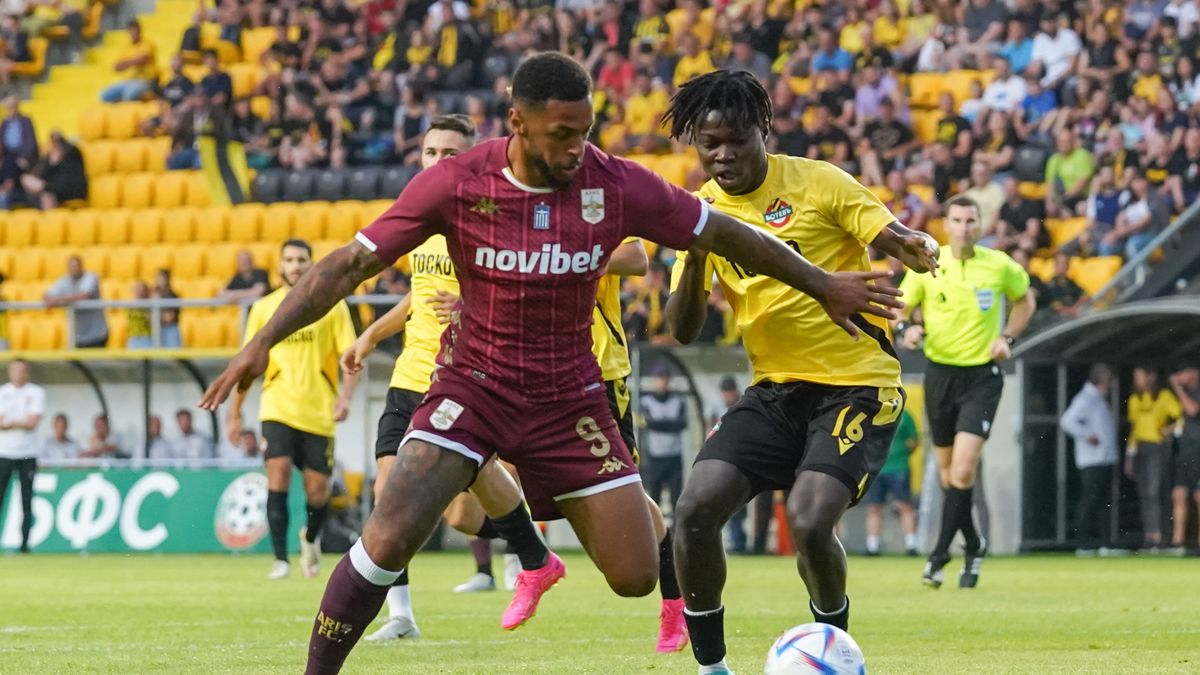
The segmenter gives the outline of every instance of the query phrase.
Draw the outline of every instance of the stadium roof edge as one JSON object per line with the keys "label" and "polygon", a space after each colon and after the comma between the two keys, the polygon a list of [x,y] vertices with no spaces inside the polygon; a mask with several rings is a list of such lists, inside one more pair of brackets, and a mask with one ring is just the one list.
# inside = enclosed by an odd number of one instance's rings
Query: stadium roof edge
{"label": "stadium roof edge", "polygon": [[1102,362],[1118,365],[1143,365],[1167,367],[1200,362],[1200,299],[1193,296],[1178,296],[1125,304],[1070,320],[1033,335],[1016,348],[1014,357],[1033,363],[1093,363]]}

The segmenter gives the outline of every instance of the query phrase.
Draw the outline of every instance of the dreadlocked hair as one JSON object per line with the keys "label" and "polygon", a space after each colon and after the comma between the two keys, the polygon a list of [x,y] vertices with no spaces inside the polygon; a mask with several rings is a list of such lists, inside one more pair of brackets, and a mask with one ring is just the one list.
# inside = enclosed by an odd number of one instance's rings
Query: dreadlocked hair
{"label": "dreadlocked hair", "polygon": [[766,137],[773,115],[769,93],[753,75],[745,71],[732,71],[723,69],[693,78],[682,85],[672,99],[663,119],[664,124],[670,123],[671,138],[692,140],[710,111],[720,111],[725,125],[741,129],[756,128]]}

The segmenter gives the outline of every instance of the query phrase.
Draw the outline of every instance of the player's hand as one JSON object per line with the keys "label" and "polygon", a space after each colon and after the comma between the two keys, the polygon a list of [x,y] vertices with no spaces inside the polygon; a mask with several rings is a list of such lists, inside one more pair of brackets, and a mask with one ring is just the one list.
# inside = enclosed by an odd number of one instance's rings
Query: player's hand
{"label": "player's hand", "polygon": [[240,437],[243,430],[243,421],[239,409],[235,412],[231,412],[226,423],[227,438],[232,445],[237,446],[240,444]]}
{"label": "player's hand", "polygon": [[202,409],[215,412],[235,388],[242,393],[248,390],[255,380],[265,372],[269,363],[269,348],[253,339],[233,358],[222,373],[210,385],[203,395],[198,405]]}
{"label": "player's hand", "polygon": [[352,375],[359,373],[363,368],[365,360],[369,354],[373,352],[377,345],[365,333],[356,339],[352,346],[343,353],[339,361],[341,367],[344,373]]}
{"label": "player's hand", "polygon": [[922,232],[914,232],[899,239],[903,255],[900,260],[908,268],[919,273],[928,272],[935,277],[939,266],[938,259],[940,248],[938,242],[929,234]]}
{"label": "player's hand", "polygon": [[1001,337],[996,339],[992,344],[990,353],[992,360],[999,362],[1008,360],[1012,355],[1010,346],[1005,338]]}
{"label": "player's hand", "polygon": [[832,320],[854,338],[858,339],[860,331],[851,320],[857,315],[863,313],[870,314],[894,321],[898,316],[890,308],[901,309],[906,305],[898,299],[902,294],[901,290],[872,282],[892,276],[891,271],[871,271],[867,272],[839,272],[828,275],[824,298],[818,301]]}
{"label": "player's hand", "polygon": [[910,325],[901,336],[901,344],[905,349],[912,350],[916,350],[924,340],[925,336],[925,331],[923,326],[917,325]]}
{"label": "player's hand", "polygon": [[348,417],[350,409],[350,402],[339,397],[335,402],[333,410],[333,417],[335,422],[344,422]]}
{"label": "player's hand", "polygon": [[459,298],[455,295],[444,290],[438,290],[434,296],[426,301],[428,304],[432,305],[435,313],[440,323],[445,324],[450,322],[453,309]]}

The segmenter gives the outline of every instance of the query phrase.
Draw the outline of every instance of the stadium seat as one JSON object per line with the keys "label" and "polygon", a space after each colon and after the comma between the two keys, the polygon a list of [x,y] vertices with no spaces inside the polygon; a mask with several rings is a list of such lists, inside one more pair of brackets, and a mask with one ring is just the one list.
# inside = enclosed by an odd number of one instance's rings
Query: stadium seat
{"label": "stadium seat", "polygon": [[909,192],[920,199],[924,203],[929,204],[935,202],[935,192],[932,186],[917,184],[909,185]]}
{"label": "stadium seat", "polygon": [[256,242],[260,240],[261,221],[265,208],[262,204],[252,203],[238,204],[230,209],[228,217],[228,231],[230,240],[236,242]]}
{"label": "stadium seat", "polygon": [[194,242],[195,212],[189,208],[183,207],[164,211],[163,220],[163,230],[161,242],[171,244],[189,244]]}
{"label": "stadium seat", "polygon": [[9,247],[20,247],[33,245],[36,239],[37,223],[39,212],[35,210],[19,210],[7,214],[6,227],[5,245]]}
{"label": "stadium seat", "polygon": [[81,209],[69,213],[66,240],[66,245],[74,247],[92,246],[97,240],[98,215],[99,211],[95,209]]}
{"label": "stadium seat", "polygon": [[339,201],[334,203],[329,212],[326,228],[326,233],[329,238],[340,240],[344,243],[352,239],[358,229],[360,214],[360,202],[346,201]]}
{"label": "stadium seat", "polygon": [[333,251],[344,245],[344,241],[329,239],[312,241],[314,261],[318,261]]}
{"label": "stadium seat", "polygon": [[147,162],[146,163],[147,142],[142,139],[132,139],[116,142],[115,149],[114,170],[118,173],[136,173],[145,170]]}
{"label": "stadium seat", "polygon": [[[2,275],[7,279],[12,278],[13,272],[13,263],[15,252],[12,248],[0,247],[0,275]],[[8,284],[4,287],[9,291],[8,299],[11,299],[11,290]],[[0,298],[5,297],[5,293],[0,292]]]}
{"label": "stadium seat", "polygon": [[1043,222],[1051,238],[1051,247],[1056,249],[1078,237],[1087,228],[1087,218],[1058,219],[1047,219]]}
{"label": "stadium seat", "polygon": [[251,110],[257,116],[262,119],[272,119],[273,115],[274,106],[271,98],[267,96],[255,96],[251,98]]}
{"label": "stadium seat", "polygon": [[195,312],[188,312],[181,315],[181,320],[184,324],[185,342],[190,348],[205,349],[219,348],[225,346],[226,342],[225,330],[226,326],[225,322],[211,320],[211,317],[199,317],[194,321],[188,321],[188,315]]}
{"label": "stadium seat", "polygon": [[661,156],[658,161],[658,168],[661,174],[668,182],[681,187],[686,186],[689,175],[694,167],[698,164],[698,160],[688,153],[680,153]]}
{"label": "stadium seat", "polygon": [[311,242],[326,238],[326,223],[331,206],[328,202],[312,201],[307,201],[298,205],[294,216],[292,236]]}
{"label": "stadium seat", "polygon": [[79,254],[85,270],[92,272],[103,278],[109,275],[109,262],[110,247],[104,246],[93,246],[81,250]]}
{"label": "stadium seat", "polygon": [[[154,272],[160,269],[172,269],[175,252],[179,250],[177,246],[162,244],[140,248],[141,269],[145,272]],[[173,279],[173,284],[177,281]]]}
{"label": "stadium seat", "polygon": [[123,349],[127,347],[128,343],[128,328],[129,320],[128,310],[122,309],[114,309],[105,311],[106,320],[108,325],[108,340],[105,346],[110,349]]}
{"label": "stadium seat", "polygon": [[41,213],[35,230],[36,244],[42,246],[60,246],[66,243],[66,230],[70,211],[63,209],[52,209]]}
{"label": "stadium seat", "polygon": [[286,202],[301,202],[312,198],[314,186],[318,172],[314,170],[305,170],[301,171],[293,171],[286,173],[282,185],[280,196],[280,200]]}
{"label": "stadium seat", "polygon": [[171,269],[174,278],[180,279],[204,276],[205,268],[204,247],[196,247],[189,250],[178,252],[174,257]]}
{"label": "stadium seat", "polygon": [[1051,258],[1031,258],[1029,265],[1029,272],[1046,283],[1053,278],[1054,274],[1055,261]]}
{"label": "stadium seat", "polygon": [[892,199],[892,191],[885,186],[868,186],[868,190],[873,194],[881,201],[886,203]]}
{"label": "stadium seat", "polygon": [[42,351],[59,350],[65,348],[65,328],[63,319],[52,317],[30,318],[28,325],[28,335],[24,348],[33,351]]}
{"label": "stadium seat", "polygon": [[106,138],[107,104],[99,104],[84,109],[80,115],[79,122],[79,131],[81,139],[85,141],[97,141]]}
{"label": "stadium seat", "polygon": [[236,271],[236,255],[241,248],[239,244],[219,244],[210,246],[204,247],[204,266],[206,275],[220,279],[230,279]]}
{"label": "stadium seat", "polygon": [[112,249],[109,255],[109,278],[126,280],[139,278],[151,282],[154,270],[144,270],[141,266],[141,250],[136,246],[119,246]]}
{"label": "stadium seat", "polygon": [[251,194],[254,201],[265,203],[272,203],[279,200],[285,174],[283,170],[269,169],[256,173],[251,185]]}
{"label": "stadium seat", "polygon": [[194,240],[198,243],[225,243],[229,240],[227,234],[227,224],[230,208],[225,206],[211,206],[195,210],[195,231]]}
{"label": "stadium seat", "polygon": [[25,247],[12,261],[12,280],[17,281],[35,281],[54,274],[63,269],[64,264],[60,263],[51,269],[46,269],[47,249],[31,247]]}
{"label": "stadium seat", "polygon": [[266,207],[263,213],[260,234],[260,239],[269,242],[280,242],[293,236],[295,219],[298,208],[296,203],[280,202]]}
{"label": "stadium seat", "polygon": [[912,111],[912,124],[914,133],[921,142],[927,144],[932,143],[936,138],[938,124],[943,114],[937,110],[924,110],[916,109]]}
{"label": "stadium seat", "polygon": [[386,208],[380,208],[377,201],[359,202],[358,212],[359,210],[358,226],[359,230],[364,229],[373,223],[379,216],[383,214]]}
{"label": "stadium seat", "polygon": [[166,164],[168,156],[171,151],[171,138],[167,136],[160,136],[147,140],[145,163],[145,171],[157,174],[167,171]]}
{"label": "stadium seat", "polygon": [[270,26],[247,29],[241,32],[242,60],[248,64],[258,64],[262,54],[268,50],[275,43],[276,29]]}
{"label": "stadium seat", "polygon": [[116,145],[109,141],[98,140],[82,143],[79,147],[84,160],[86,173],[90,177],[113,172],[115,168],[116,156]]}
{"label": "stadium seat", "polygon": [[47,63],[47,52],[49,48],[49,43],[45,38],[36,37],[28,39],[27,48],[31,59],[23,62],[16,62],[12,64],[11,74],[15,76],[26,77],[33,79],[40,78],[45,71]]}
{"label": "stadium seat", "polygon": [[265,269],[273,279],[278,267],[281,241],[272,243],[266,242],[255,243],[244,246],[251,253],[255,266]]}
{"label": "stadium seat", "polygon": [[320,172],[317,176],[312,194],[317,199],[332,202],[342,199],[345,193],[346,172],[342,170],[326,170]]}
{"label": "stadium seat", "polygon": [[1043,183],[1045,179],[1045,168],[1049,155],[1047,149],[1039,145],[1030,144],[1020,146],[1016,153],[1014,168],[1018,179],[1023,182]]}
{"label": "stadium seat", "polygon": [[153,193],[155,207],[172,208],[181,206],[185,203],[186,179],[183,173],[178,171],[170,171],[156,175]]}
{"label": "stadium seat", "polygon": [[121,204],[122,190],[122,176],[114,174],[109,174],[95,177],[89,184],[89,204],[96,208],[115,208]]}
{"label": "stadium seat", "polygon": [[963,102],[971,99],[970,88],[971,82],[978,81],[983,89],[989,84],[992,78],[992,71],[964,70],[958,70],[945,73],[942,87],[953,95],[956,106],[961,106]]}
{"label": "stadium seat", "polygon": [[186,205],[193,207],[205,207],[210,205],[210,200],[208,180],[205,174],[201,171],[191,171],[186,173]]}
{"label": "stadium seat", "polygon": [[376,167],[360,167],[351,170],[346,187],[346,196],[350,199],[363,201],[376,198],[379,188],[380,170]]}
{"label": "stadium seat", "polygon": [[161,243],[162,233],[163,210],[155,208],[148,209],[139,209],[133,213],[130,223],[130,243],[143,246]]}
{"label": "stadium seat", "polygon": [[1092,296],[1099,292],[1120,270],[1123,264],[1122,256],[1102,256],[1083,259],[1073,259],[1071,275],[1073,279],[1087,295]]}
{"label": "stadium seat", "polygon": [[909,100],[911,107],[931,109],[937,107],[937,100],[944,86],[945,75],[938,73],[914,73],[910,78],[909,83],[910,91]]}
{"label": "stadium seat", "polygon": [[1047,185],[1043,182],[1033,182],[1023,181],[1019,183],[1019,193],[1025,199],[1041,201],[1045,199],[1047,192]]}
{"label": "stadium seat", "polygon": [[123,279],[110,279],[100,279],[100,295],[103,300],[120,300],[132,295],[129,282]]}
{"label": "stadium seat", "polygon": [[122,245],[128,243],[130,222],[132,212],[128,209],[111,209],[98,212],[97,233],[97,243],[103,245]]}
{"label": "stadium seat", "polygon": [[249,63],[234,63],[227,69],[232,81],[233,97],[237,99],[250,96],[258,85],[262,78],[262,67],[255,62]]}
{"label": "stadium seat", "polygon": [[944,220],[939,218],[927,221],[926,226],[926,232],[935,238],[940,244],[944,245],[949,241],[944,226]]}
{"label": "stadium seat", "polygon": [[130,139],[136,136],[140,122],[141,112],[140,105],[136,103],[118,103],[106,105],[105,137],[114,140]]}
{"label": "stadium seat", "polygon": [[390,200],[398,197],[408,183],[416,174],[416,167],[389,167],[384,169],[383,174],[379,178],[379,196]]}

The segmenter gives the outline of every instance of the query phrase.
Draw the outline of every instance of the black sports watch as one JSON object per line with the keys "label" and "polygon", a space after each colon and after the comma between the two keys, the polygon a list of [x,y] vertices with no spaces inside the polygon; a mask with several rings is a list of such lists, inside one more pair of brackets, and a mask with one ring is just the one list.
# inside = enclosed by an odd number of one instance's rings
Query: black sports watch
{"label": "black sports watch", "polygon": [[1016,337],[1008,335],[1003,335],[1001,336],[1011,348],[1014,345],[1017,339]]}

